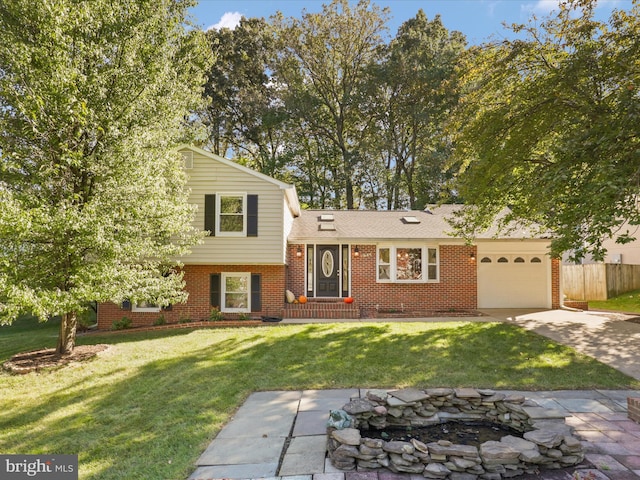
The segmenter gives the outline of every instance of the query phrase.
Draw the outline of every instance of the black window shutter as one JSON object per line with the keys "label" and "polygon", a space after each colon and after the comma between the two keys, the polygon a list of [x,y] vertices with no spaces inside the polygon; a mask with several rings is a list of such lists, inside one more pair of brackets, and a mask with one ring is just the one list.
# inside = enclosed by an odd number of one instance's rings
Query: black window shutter
{"label": "black window shutter", "polygon": [[221,274],[210,274],[210,305],[216,307],[221,308]]}
{"label": "black window shutter", "polygon": [[206,194],[205,197],[204,225],[204,229],[210,231],[209,236],[215,236],[216,212],[216,194]]}
{"label": "black window shutter", "polygon": [[251,312],[259,312],[262,310],[261,301],[261,274],[252,273],[251,276]]}
{"label": "black window shutter", "polygon": [[128,300],[124,300],[121,305],[121,309],[124,310],[130,311],[132,308],[132,306],[130,300],[126,299]]}
{"label": "black window shutter", "polygon": [[252,237],[258,237],[258,195],[247,195],[247,236]]}

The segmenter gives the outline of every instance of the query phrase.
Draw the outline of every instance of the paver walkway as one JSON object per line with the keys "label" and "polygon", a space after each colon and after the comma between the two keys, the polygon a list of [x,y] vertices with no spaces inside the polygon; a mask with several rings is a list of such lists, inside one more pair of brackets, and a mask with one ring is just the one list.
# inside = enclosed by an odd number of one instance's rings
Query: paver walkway
{"label": "paver walkway", "polygon": [[[388,472],[343,472],[334,468],[326,458],[326,426],[329,410],[340,408],[352,397],[365,395],[366,390],[352,389],[342,390],[318,390],[257,392],[251,395],[233,418],[220,432],[197,462],[197,468],[188,480],[275,478],[286,480],[424,480],[423,475],[395,474]],[[570,415],[566,421],[575,428],[585,447],[587,468],[579,470],[579,478],[591,480],[623,480],[640,479],[640,425],[628,419],[626,412],[626,397],[640,395],[640,391],[613,391],[589,390],[585,391],[509,392],[521,394],[546,408],[558,409]],[[569,472],[552,470],[531,478],[561,480],[576,480]]]}

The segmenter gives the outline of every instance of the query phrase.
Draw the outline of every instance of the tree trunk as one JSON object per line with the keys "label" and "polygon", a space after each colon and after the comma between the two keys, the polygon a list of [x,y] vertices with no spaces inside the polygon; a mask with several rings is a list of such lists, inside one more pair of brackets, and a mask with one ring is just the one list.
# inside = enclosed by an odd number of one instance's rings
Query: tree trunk
{"label": "tree trunk", "polygon": [[61,319],[59,336],[56,349],[56,353],[61,354],[71,354],[75,346],[77,325],[77,312],[68,312],[63,314]]}

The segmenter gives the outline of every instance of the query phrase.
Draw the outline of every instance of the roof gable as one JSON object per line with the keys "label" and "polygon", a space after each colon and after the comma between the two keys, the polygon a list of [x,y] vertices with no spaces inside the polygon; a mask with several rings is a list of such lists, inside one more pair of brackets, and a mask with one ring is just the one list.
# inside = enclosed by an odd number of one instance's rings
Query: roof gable
{"label": "roof gable", "polygon": [[284,191],[290,210],[294,216],[300,215],[300,207],[295,186],[278,180],[237,163],[233,161],[194,146],[188,145],[178,147],[178,151],[186,150],[190,150],[216,162],[244,173],[252,176],[260,180],[276,186]]}

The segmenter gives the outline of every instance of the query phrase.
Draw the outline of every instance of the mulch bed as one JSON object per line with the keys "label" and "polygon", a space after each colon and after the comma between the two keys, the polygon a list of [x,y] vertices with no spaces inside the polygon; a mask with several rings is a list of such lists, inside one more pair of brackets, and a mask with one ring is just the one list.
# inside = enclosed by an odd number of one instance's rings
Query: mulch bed
{"label": "mulch bed", "polygon": [[76,346],[71,354],[63,355],[56,353],[55,349],[44,349],[16,354],[3,364],[3,368],[15,374],[23,374],[46,369],[58,368],[73,362],[81,362],[86,361],[94,357],[99,353],[109,348],[109,345],[103,344],[87,345]]}

